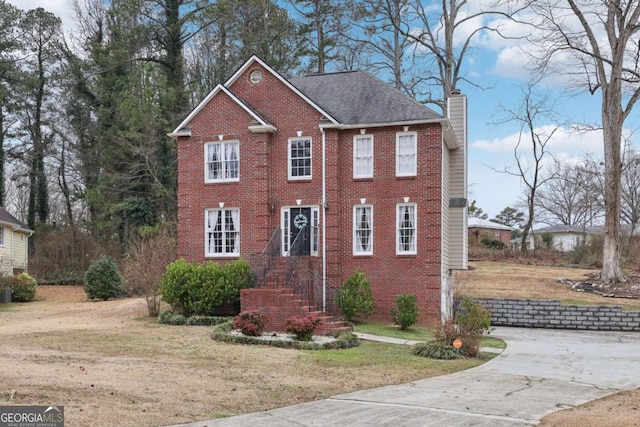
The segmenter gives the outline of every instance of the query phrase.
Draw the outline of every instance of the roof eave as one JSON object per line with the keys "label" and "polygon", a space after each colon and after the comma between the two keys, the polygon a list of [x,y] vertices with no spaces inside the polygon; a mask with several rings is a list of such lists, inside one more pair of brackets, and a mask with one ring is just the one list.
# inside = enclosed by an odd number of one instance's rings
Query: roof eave
{"label": "roof eave", "polygon": [[165,134],[169,137],[176,140],[180,137],[191,137],[191,129],[184,129],[182,130],[176,131],[169,133]]}
{"label": "roof eave", "polygon": [[253,124],[248,126],[249,131],[252,133],[274,133],[278,130],[275,126],[268,124]]}
{"label": "roof eave", "polygon": [[448,118],[442,118],[441,121],[444,136],[444,140],[448,148],[451,150],[460,149],[460,144]]}

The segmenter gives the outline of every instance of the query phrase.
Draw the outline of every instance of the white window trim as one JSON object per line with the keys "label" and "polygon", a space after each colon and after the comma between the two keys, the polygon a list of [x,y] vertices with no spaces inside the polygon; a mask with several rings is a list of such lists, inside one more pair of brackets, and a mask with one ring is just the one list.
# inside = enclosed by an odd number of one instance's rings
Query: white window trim
{"label": "white window trim", "polygon": [[[369,204],[362,204],[358,205],[353,205],[353,213],[352,217],[353,221],[352,231],[353,249],[353,256],[366,256],[373,255],[374,239],[374,230],[373,205]],[[371,233],[370,238],[370,249],[367,251],[359,251],[357,241],[357,230],[356,226],[359,220],[357,213],[358,208],[370,208],[370,229]]]}
{"label": "white window trim", "polygon": [[[290,243],[289,238],[290,232],[289,228],[290,216],[290,209],[295,208],[311,208],[311,214],[310,247],[310,255],[318,257],[319,253],[318,249],[320,245],[320,225],[319,206],[297,206],[282,206],[281,211],[281,255],[286,256],[290,248]],[[317,235],[314,231],[314,227],[317,227]]]}
{"label": "white window trim", "polygon": [[[293,137],[288,139],[287,148],[287,160],[288,180],[311,180],[313,175],[313,142],[311,137]],[[309,142],[310,154],[309,158],[310,164],[310,174],[307,176],[292,176],[292,168],[291,145],[293,141],[300,141],[302,140],[308,140]]]}
{"label": "white window trim", "polygon": [[[396,205],[396,218],[395,222],[396,234],[396,243],[395,241],[397,255],[413,255],[417,254],[417,243],[418,226],[417,222],[418,220],[417,203],[400,203]],[[415,223],[413,227],[414,231],[413,240],[413,245],[414,249],[406,251],[401,250],[400,243],[400,208],[407,206],[414,206],[414,219]]]}
{"label": "white window trim", "polygon": [[[204,183],[217,183],[236,182],[240,182],[240,156],[241,158],[240,145],[239,140],[230,140],[226,141],[209,141],[204,144]],[[226,151],[225,150],[225,144],[237,144],[238,166],[238,172],[236,178],[209,179],[208,160],[208,147],[212,145],[222,145],[222,152]],[[226,160],[222,162],[223,168],[227,167],[226,166]],[[223,171],[223,177],[225,174]]]}
{"label": "white window trim", "polygon": [[[368,178],[373,178],[374,174],[374,136],[371,134],[364,135],[354,135],[353,140],[353,179]],[[367,138],[371,139],[371,169],[368,174],[358,175],[357,172],[357,160],[356,155],[357,141],[361,139],[367,139]]]}
{"label": "white window trim", "polygon": [[5,227],[0,227],[0,246],[5,246],[5,238],[6,236]]}
{"label": "white window trim", "polygon": [[[395,153],[396,169],[396,177],[402,177],[417,176],[417,169],[418,147],[418,143],[417,132],[397,132],[396,135],[396,149]],[[414,171],[410,173],[400,173],[399,150],[400,137],[408,135],[413,135],[415,142],[415,156]]]}
{"label": "white window trim", "polygon": [[[210,258],[236,258],[240,257],[241,229],[241,217],[239,208],[212,208],[210,209],[205,209],[204,214],[204,249],[205,257]],[[213,252],[209,252],[208,235],[211,231],[207,228],[207,217],[210,212],[222,212],[223,218],[224,218],[225,211],[236,211],[238,219],[237,230],[236,250],[230,253],[224,252],[224,246],[223,247],[223,252],[219,253]],[[223,245],[224,245],[226,232],[223,231]]]}
{"label": "white window trim", "polygon": [[320,227],[319,220],[319,207],[311,207],[311,227],[312,225],[311,234],[311,255],[317,257],[319,254],[318,247],[319,249],[319,240],[320,234],[319,225]]}

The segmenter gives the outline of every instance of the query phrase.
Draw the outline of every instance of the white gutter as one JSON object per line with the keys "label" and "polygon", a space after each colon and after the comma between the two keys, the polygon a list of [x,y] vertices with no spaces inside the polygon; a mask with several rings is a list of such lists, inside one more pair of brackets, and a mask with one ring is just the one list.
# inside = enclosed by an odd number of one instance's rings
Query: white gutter
{"label": "white gutter", "polygon": [[367,123],[345,124],[338,124],[328,123],[320,125],[321,129],[349,129],[372,128],[380,127],[399,126],[406,126],[424,124],[439,124],[448,121],[448,118],[439,118],[429,119],[425,119],[409,121],[386,122],[378,123]]}
{"label": "white gutter", "polygon": [[322,193],[321,197],[322,205],[322,303],[323,311],[326,311],[326,135],[324,129],[321,124],[320,130],[322,134]]}

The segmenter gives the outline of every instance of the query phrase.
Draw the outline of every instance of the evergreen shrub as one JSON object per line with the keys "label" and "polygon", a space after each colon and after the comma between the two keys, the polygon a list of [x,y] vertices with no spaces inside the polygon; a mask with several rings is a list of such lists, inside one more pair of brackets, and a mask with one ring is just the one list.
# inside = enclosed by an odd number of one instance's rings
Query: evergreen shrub
{"label": "evergreen shrub", "polygon": [[93,261],[86,272],[84,278],[84,290],[89,299],[101,299],[105,301],[111,298],[115,298],[123,294],[124,290],[121,276],[117,265],[113,259],[107,256],[103,256]]}
{"label": "evergreen shrub", "polygon": [[410,327],[416,324],[419,314],[419,309],[418,309],[415,295],[410,295],[400,294],[396,296],[396,302],[397,308],[392,310],[391,312],[393,324],[399,325],[401,330],[406,330]]}
{"label": "evergreen shrub", "polygon": [[222,265],[213,262],[199,263],[189,263],[182,258],[168,265],[161,281],[161,287],[162,299],[171,305],[172,309],[188,317],[196,314],[201,315],[217,314],[221,309],[231,307],[237,313],[239,309],[241,289],[253,287],[255,282],[255,275],[251,270],[248,262],[242,259]]}
{"label": "evergreen shrub", "polygon": [[35,297],[36,293],[37,281],[27,273],[22,273],[16,276],[10,277],[10,286],[12,289],[12,301],[19,302],[27,302],[32,301]]}
{"label": "evergreen shrub", "polygon": [[367,317],[372,313],[374,304],[374,299],[370,284],[362,271],[357,271],[354,275],[350,277],[343,283],[341,288],[336,292],[336,302],[341,313],[345,320],[350,321],[357,317]]}

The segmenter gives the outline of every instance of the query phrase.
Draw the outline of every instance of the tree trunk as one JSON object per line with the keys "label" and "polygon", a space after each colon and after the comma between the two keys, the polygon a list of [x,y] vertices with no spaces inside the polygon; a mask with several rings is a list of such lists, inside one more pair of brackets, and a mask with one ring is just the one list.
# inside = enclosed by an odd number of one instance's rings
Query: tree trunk
{"label": "tree trunk", "polygon": [[608,282],[624,281],[624,274],[621,267],[620,242],[620,216],[621,182],[622,167],[621,148],[623,117],[621,106],[621,89],[620,80],[613,79],[610,84],[604,86],[602,91],[603,99],[602,117],[603,125],[605,176],[605,225],[601,279]]}

